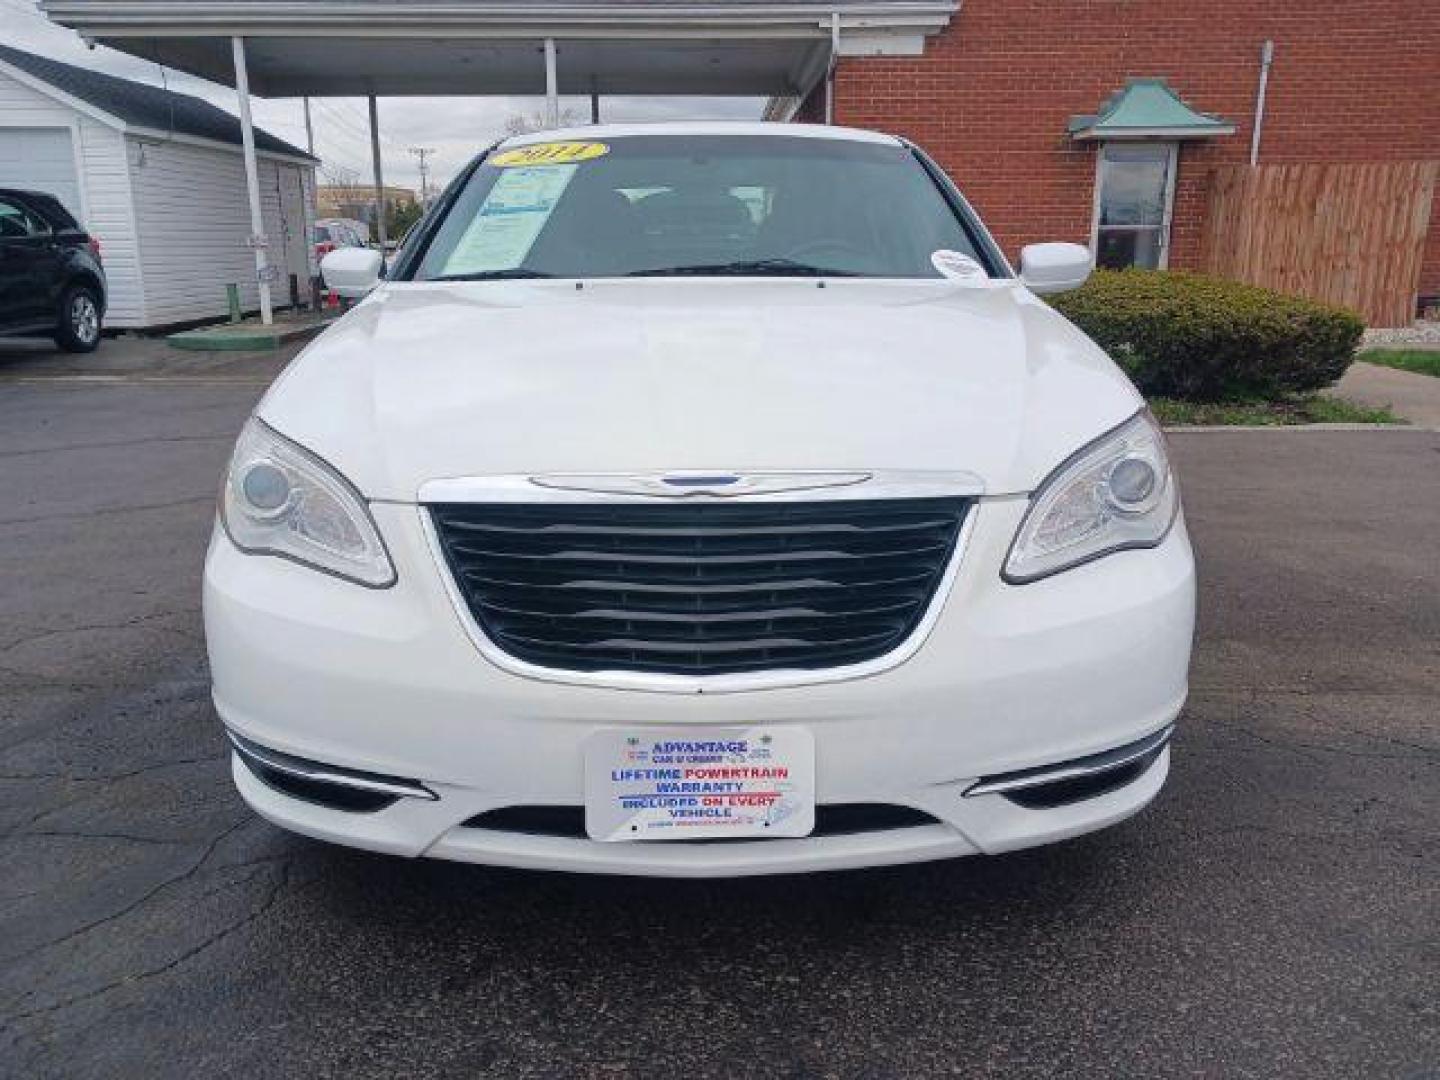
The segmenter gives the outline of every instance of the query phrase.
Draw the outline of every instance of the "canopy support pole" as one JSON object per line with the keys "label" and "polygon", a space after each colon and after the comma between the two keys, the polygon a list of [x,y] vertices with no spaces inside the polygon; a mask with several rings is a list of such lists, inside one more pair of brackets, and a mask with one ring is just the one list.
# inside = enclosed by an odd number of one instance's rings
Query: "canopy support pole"
{"label": "canopy support pole", "polygon": [[553,38],[545,38],[544,43],[546,90],[545,120],[548,128],[555,128],[559,126],[559,109],[556,46]]}
{"label": "canopy support pole", "polygon": [[368,96],[368,105],[372,158],[373,179],[376,201],[376,227],[378,240],[383,254],[388,240],[386,218],[385,196],[381,155],[377,101],[374,94]]}
{"label": "canopy support pole", "polygon": [[838,12],[831,12],[831,51],[825,77],[825,109],[824,122],[828,125],[834,123],[834,79],[839,56],[840,42],[840,16]]}
{"label": "canopy support pole", "polygon": [[253,251],[262,325],[274,324],[269,280],[270,274],[266,249],[266,243],[251,111],[244,41],[243,37],[235,36],[232,40],[232,54],[241,124],[243,155],[252,232],[250,243]]}

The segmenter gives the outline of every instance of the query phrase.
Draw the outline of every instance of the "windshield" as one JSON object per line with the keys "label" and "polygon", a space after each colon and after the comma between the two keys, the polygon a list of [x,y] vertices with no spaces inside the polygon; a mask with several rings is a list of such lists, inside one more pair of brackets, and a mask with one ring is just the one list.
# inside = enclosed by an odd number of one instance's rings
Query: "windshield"
{"label": "windshield", "polygon": [[930,255],[941,248],[962,252],[994,271],[979,242],[914,154],[899,144],[797,136],[641,135],[597,140],[539,144],[493,154],[468,178],[424,249],[411,276],[418,280],[696,275],[936,278]]}

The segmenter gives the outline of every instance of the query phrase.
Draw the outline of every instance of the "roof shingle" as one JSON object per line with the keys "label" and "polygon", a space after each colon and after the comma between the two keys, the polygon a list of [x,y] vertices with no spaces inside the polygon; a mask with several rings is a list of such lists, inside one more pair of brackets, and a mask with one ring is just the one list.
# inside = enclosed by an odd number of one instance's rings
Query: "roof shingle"
{"label": "roof shingle", "polygon": [[[131,125],[202,138],[238,146],[242,145],[241,125],[237,117],[199,98],[77,67],[0,44],[0,60]],[[254,133],[257,149],[315,160],[310,154],[256,127]]]}

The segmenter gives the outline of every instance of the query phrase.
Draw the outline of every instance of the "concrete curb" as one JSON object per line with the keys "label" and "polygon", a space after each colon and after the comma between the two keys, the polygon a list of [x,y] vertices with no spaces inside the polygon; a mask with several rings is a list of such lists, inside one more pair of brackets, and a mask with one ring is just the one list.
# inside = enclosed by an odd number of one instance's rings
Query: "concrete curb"
{"label": "concrete curb", "polygon": [[278,324],[268,327],[241,324],[238,328],[227,324],[184,331],[167,336],[166,343],[176,349],[205,352],[254,351],[272,351],[284,344],[317,335],[329,326],[334,320],[324,319],[300,324]]}

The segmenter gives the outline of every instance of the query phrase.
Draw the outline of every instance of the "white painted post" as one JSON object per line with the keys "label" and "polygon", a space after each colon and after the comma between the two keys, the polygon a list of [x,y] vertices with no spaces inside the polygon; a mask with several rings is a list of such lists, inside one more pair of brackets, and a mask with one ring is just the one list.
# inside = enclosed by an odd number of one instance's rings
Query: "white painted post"
{"label": "white painted post", "polygon": [[233,61],[241,123],[244,165],[246,176],[252,234],[250,242],[253,249],[262,325],[274,324],[269,281],[270,269],[268,263],[254,136],[250,105],[248,78],[243,37],[232,37]]}
{"label": "white painted post", "polygon": [[383,253],[388,239],[385,217],[385,199],[379,135],[377,102],[374,94],[368,98],[374,186],[376,199],[376,218],[378,239]]}
{"label": "white painted post", "polygon": [[546,79],[546,107],[545,114],[547,127],[554,128],[559,126],[559,109],[556,46],[553,38],[546,38],[544,42],[545,71]]}
{"label": "white painted post", "polygon": [[1262,129],[1264,120],[1269,75],[1274,56],[1274,40],[1267,39],[1262,45],[1261,56],[1261,64],[1251,142],[1249,163],[1252,167],[1257,165],[1260,151]]}
{"label": "white painted post", "polygon": [[827,126],[834,123],[834,77],[839,58],[840,38],[840,17],[838,12],[831,12],[831,50],[825,78],[824,121]]}

